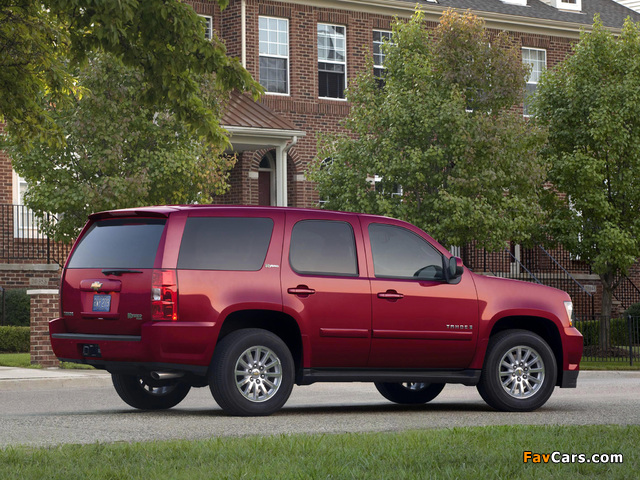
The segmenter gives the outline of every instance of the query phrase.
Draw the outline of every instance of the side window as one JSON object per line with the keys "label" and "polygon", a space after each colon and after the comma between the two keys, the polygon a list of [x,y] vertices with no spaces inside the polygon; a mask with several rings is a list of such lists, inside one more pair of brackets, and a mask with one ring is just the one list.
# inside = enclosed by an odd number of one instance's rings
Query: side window
{"label": "side window", "polygon": [[303,220],[295,224],[292,230],[289,259],[292,269],[298,273],[337,276],[358,276],[358,271],[355,241],[353,229],[349,223],[340,221],[312,220]]}
{"label": "side window", "polygon": [[444,280],[443,263],[443,257],[432,245],[416,234],[402,227],[375,223],[369,225],[369,234],[374,265],[375,277],[424,279],[425,280]]}
{"label": "side window", "polygon": [[201,217],[189,217],[186,223],[180,248],[178,263],[178,269],[256,271],[261,269],[265,260],[271,237],[274,224],[272,219],[268,218]]}

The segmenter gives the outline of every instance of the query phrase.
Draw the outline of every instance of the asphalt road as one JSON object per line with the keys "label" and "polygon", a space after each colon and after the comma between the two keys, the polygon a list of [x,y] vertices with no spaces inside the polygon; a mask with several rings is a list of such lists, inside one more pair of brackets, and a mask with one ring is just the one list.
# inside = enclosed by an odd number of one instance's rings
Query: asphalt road
{"label": "asphalt road", "polygon": [[42,446],[67,443],[130,442],[166,439],[199,439],[224,436],[305,433],[329,433],[409,430],[415,429],[512,424],[548,425],[619,424],[640,424],[640,372],[581,372],[577,389],[556,389],[548,403],[535,413],[497,413],[485,405],[474,387],[447,385],[438,398],[423,406],[409,407],[392,404],[379,395],[372,384],[360,383],[334,384],[319,384],[303,387],[295,387],[290,400],[281,411],[269,417],[243,418],[225,416],[215,403],[207,388],[193,389],[184,401],[173,409],[163,412],[145,412],[134,410],[123,403],[111,387],[102,385],[88,388],[80,384],[69,386],[50,385],[33,389],[0,389],[0,447],[22,444]]}

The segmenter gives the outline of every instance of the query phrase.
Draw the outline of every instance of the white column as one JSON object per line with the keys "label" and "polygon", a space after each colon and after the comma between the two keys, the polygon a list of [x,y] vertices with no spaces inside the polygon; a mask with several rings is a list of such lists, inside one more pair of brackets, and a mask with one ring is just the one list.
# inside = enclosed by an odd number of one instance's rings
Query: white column
{"label": "white column", "polygon": [[276,206],[287,206],[287,168],[286,155],[284,152],[285,144],[276,146]]}

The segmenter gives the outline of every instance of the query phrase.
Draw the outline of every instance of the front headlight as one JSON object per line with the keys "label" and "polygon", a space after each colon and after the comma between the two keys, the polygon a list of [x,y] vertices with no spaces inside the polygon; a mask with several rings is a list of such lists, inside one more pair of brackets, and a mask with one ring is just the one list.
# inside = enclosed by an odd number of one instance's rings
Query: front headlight
{"label": "front headlight", "polygon": [[573,327],[573,319],[572,315],[573,311],[573,305],[571,301],[565,301],[564,304],[567,314],[569,321],[569,325]]}

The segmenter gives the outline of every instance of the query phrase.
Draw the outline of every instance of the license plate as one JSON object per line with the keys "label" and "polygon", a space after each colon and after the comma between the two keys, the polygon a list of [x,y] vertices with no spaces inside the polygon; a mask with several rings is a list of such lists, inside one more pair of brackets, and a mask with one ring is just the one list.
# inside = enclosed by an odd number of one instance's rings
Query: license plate
{"label": "license plate", "polygon": [[93,305],[92,312],[110,312],[111,295],[96,294],[93,298]]}

